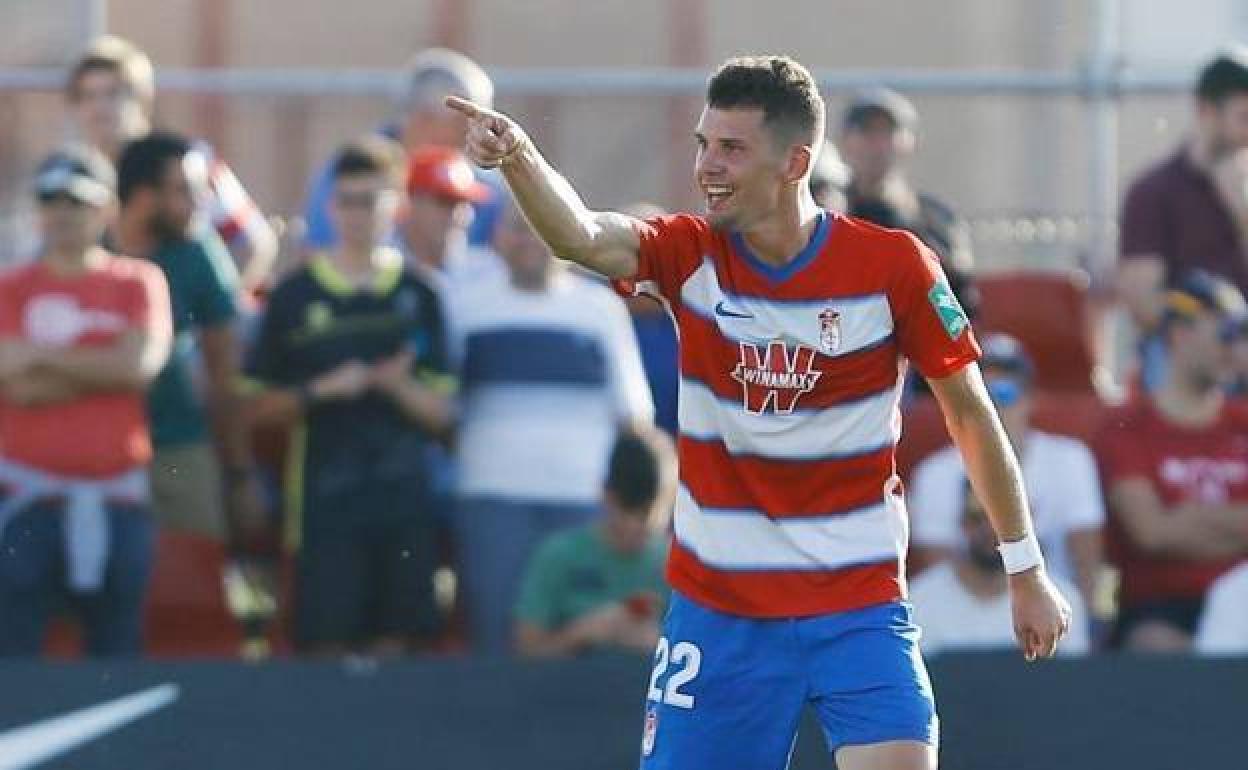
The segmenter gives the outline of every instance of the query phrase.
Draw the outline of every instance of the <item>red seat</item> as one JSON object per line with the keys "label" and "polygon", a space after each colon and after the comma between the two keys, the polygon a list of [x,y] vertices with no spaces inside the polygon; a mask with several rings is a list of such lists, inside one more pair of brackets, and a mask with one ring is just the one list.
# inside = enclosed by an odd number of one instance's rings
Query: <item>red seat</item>
{"label": "red seat", "polygon": [[[1082,393],[1040,391],[1032,393],[1032,425],[1039,430],[1073,437],[1090,444],[1103,423],[1109,408],[1094,392]],[[938,402],[933,397],[918,397],[905,408],[903,415],[903,435],[897,450],[898,473],[904,481],[910,479],[915,467],[928,455],[951,442]]]}
{"label": "red seat", "polygon": [[989,332],[1003,332],[1018,338],[1035,363],[1036,373],[1035,386],[1038,390],[1093,393],[1093,332],[1088,293],[1088,276],[1081,271],[1012,271],[981,276],[976,280],[981,296],[980,312],[974,325],[980,337]]}
{"label": "red seat", "polygon": [[145,620],[145,645],[147,654],[154,656],[179,657],[218,656],[235,657],[239,655],[243,639],[241,628],[226,606],[222,577],[225,561],[224,546],[211,538],[186,533],[158,530],[155,561],[150,583]]}
{"label": "red seat", "polygon": [[[158,530],[153,568],[149,584],[144,621],[144,651],[146,655],[161,657],[238,657],[243,639],[241,628],[226,606],[222,581],[225,560],[223,546],[208,537]],[[54,658],[76,658],[82,654],[81,633],[75,618],[58,617],[51,623],[44,647],[45,653]]]}

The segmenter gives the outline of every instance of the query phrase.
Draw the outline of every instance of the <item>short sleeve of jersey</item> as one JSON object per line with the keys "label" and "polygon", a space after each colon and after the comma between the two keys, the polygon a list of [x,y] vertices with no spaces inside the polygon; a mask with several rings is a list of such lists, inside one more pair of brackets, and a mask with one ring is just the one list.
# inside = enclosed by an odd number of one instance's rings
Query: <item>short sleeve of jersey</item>
{"label": "short sleeve of jersey", "polygon": [[1113,485],[1122,480],[1130,478],[1152,478],[1151,470],[1152,460],[1148,454],[1138,449],[1139,442],[1135,438],[1131,420],[1115,425],[1117,421],[1110,419],[1111,426],[1105,429],[1095,438],[1094,449],[1101,476],[1101,481],[1107,491]]}
{"label": "short sleeve of jersey", "polygon": [[1120,256],[1125,259],[1143,256],[1162,256],[1166,252],[1164,235],[1167,225],[1163,212],[1162,195],[1150,178],[1143,178],[1131,185],[1124,199],[1120,223]]}
{"label": "short sleeve of jersey", "polygon": [[297,384],[295,374],[292,369],[289,345],[290,334],[293,329],[292,319],[297,318],[302,304],[291,289],[290,280],[297,280],[297,275],[278,287],[271,296],[265,310],[255,342],[249,352],[244,369],[246,377],[267,386],[291,386]]}
{"label": "short sleeve of jersey", "polygon": [[679,304],[680,289],[685,280],[696,270],[702,259],[703,239],[709,232],[709,225],[700,218],[685,214],[652,218],[638,223],[637,230],[639,241],[637,273],[630,279],[614,281],[615,290],[626,296],[648,294],[666,301],[673,307]]}
{"label": "short sleeve of jersey", "polygon": [[163,272],[158,266],[145,262],[136,262],[136,277],[123,310],[131,326],[154,338],[167,339],[171,337],[173,323],[169,288]]}
{"label": "short sleeve of jersey", "polygon": [[908,232],[893,233],[896,265],[895,277],[888,291],[897,342],[902,353],[909,358],[925,378],[940,378],[952,374],[978,359],[980,351],[965,313],[954,295],[934,253]]}
{"label": "short sleeve of jersey", "polygon": [[237,315],[236,300],[239,282],[238,274],[228,251],[216,232],[205,232],[195,240],[196,249],[187,252],[188,260],[194,255],[194,264],[188,264],[186,269],[194,271],[194,297],[189,307],[194,324],[199,327],[213,327],[232,321]]}
{"label": "short sleeve of jersey", "polygon": [[1094,457],[1087,447],[1081,444],[1071,443],[1065,451],[1062,466],[1061,488],[1065,491],[1066,504],[1062,506],[1061,513],[1071,530],[1095,529],[1104,526],[1105,515],[1101,485]]}
{"label": "short sleeve of jersey", "polygon": [[559,546],[559,540],[546,540],[537,551],[527,568],[521,584],[515,615],[518,620],[529,623],[548,631],[553,630],[558,620],[559,608],[560,579],[563,569],[563,560]]}
{"label": "short sleeve of jersey", "polygon": [[438,294],[423,283],[418,283],[419,289],[422,299],[422,311],[420,325],[413,332],[411,344],[415,349],[416,359],[414,363],[415,373],[429,382],[449,387],[451,383],[449,376],[450,368],[448,349],[448,332],[444,304]]}
{"label": "short sleeve of jersey", "polygon": [[21,329],[21,309],[20,304],[16,299],[13,292],[14,282],[14,277],[11,272],[0,277],[0,338],[13,338],[22,336]]}

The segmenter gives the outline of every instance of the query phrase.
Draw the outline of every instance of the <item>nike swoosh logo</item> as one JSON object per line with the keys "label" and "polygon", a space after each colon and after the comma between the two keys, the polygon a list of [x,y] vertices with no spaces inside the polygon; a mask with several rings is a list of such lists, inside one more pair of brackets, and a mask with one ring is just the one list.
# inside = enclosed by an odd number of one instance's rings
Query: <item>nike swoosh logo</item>
{"label": "nike swoosh logo", "polygon": [[755,318],[752,314],[739,312],[728,309],[725,305],[725,302],[721,300],[715,307],[714,311],[716,315],[733,318]]}
{"label": "nike swoosh logo", "polygon": [[81,745],[127,725],[173,703],[179,696],[179,687],[174,684],[165,684],[119,698],[0,733],[0,770],[27,770],[46,761],[66,754]]}

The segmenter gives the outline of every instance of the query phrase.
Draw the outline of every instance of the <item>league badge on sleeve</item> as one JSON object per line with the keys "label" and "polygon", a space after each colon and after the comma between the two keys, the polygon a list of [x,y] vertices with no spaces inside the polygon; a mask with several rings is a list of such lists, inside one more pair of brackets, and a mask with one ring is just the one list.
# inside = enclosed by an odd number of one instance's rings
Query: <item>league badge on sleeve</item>
{"label": "league badge on sleeve", "polygon": [[658,722],[658,716],[656,710],[650,709],[646,713],[642,744],[642,750],[643,756],[648,757],[652,754],[654,748]]}
{"label": "league badge on sleeve", "polygon": [[941,281],[934,284],[927,294],[929,302],[935,310],[943,327],[951,339],[957,339],[970,325],[966,315],[952,291],[946,282]]}
{"label": "league badge on sleeve", "polygon": [[834,354],[838,351],[841,345],[841,314],[831,308],[826,308],[819,313],[820,331],[820,343],[825,353]]}

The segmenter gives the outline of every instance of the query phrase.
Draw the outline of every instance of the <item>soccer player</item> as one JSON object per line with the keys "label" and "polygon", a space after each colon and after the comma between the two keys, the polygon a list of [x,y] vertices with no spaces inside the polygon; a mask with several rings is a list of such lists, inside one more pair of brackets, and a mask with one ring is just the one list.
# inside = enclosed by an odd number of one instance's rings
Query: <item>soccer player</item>
{"label": "soccer player", "polygon": [[908,520],[892,454],[901,430],[897,391],[909,359],[930,382],[999,541],[1009,580],[1014,629],[1027,660],[1051,655],[1068,625],[1070,609],[1045,574],[1017,464],[977,368],[978,347],[933,253],[911,235],[819,210],[806,185],[823,132],[824,104],[810,73],[788,57],[732,58],[713,75],[696,132],[696,181],[705,197],[705,216],[677,215],[642,221],[613,212],[593,212],[544,159],[518,124],[501,114],[452,97],[447,105],[471,117],[467,152],[481,165],[499,167],[529,221],[555,252],[664,302],[680,327],[680,479],[668,576],[674,593],[650,680],[642,748],[642,768],[774,770],[785,767],[803,706],[814,706],[840,770],[928,770],[936,765],[937,725],[930,684],[920,657],[901,572]]}

